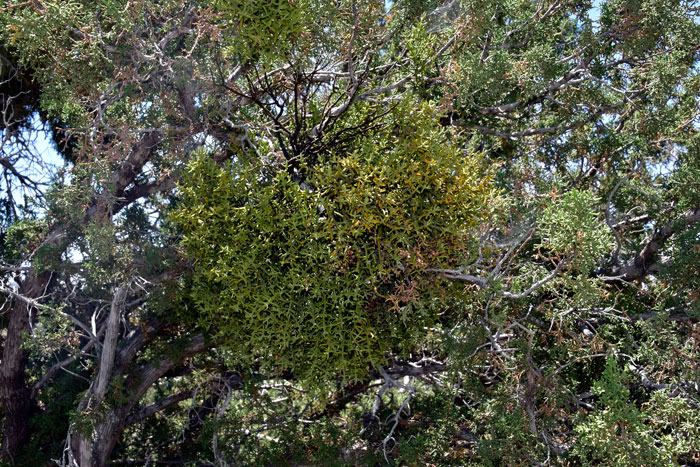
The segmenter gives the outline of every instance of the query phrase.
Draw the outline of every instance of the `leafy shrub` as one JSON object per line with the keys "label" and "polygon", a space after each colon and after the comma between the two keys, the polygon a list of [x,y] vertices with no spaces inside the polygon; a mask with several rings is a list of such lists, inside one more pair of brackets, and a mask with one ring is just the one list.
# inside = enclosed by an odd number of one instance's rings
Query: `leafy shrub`
{"label": "leafy shrub", "polygon": [[441,301],[435,275],[424,271],[429,267],[443,267],[468,248],[469,228],[484,215],[490,191],[489,178],[480,171],[478,157],[462,155],[436,125],[428,105],[414,112],[407,104],[397,111],[385,128],[362,137],[353,152],[327,155],[315,167],[307,168],[309,179],[300,185],[285,171],[264,179],[254,167],[242,164],[218,167],[204,155],[191,162],[181,187],[182,203],[173,218],[182,231],[184,252],[195,261],[192,298],[201,323],[241,356],[254,356],[278,369],[292,369],[298,376],[355,378],[365,375],[368,365],[378,365],[388,350],[411,348],[435,318]]}

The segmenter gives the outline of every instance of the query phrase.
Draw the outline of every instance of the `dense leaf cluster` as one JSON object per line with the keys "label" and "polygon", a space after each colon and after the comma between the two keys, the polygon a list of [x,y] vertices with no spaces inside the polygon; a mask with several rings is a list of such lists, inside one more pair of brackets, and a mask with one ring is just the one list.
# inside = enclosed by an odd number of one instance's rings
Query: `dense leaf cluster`
{"label": "dense leaf cluster", "polygon": [[301,378],[312,377],[320,382],[339,374],[351,380],[362,378],[368,368],[380,364],[391,350],[413,348],[427,326],[432,326],[442,308],[438,280],[424,269],[453,266],[472,255],[474,226],[486,216],[492,189],[477,157],[463,155],[437,125],[433,110],[427,104],[415,109],[403,104],[382,126],[359,139],[351,153],[329,154],[315,166],[305,168],[309,175],[303,184],[295,183],[285,170],[268,179],[252,164],[232,163],[219,168],[205,154],[191,162],[180,186],[182,199],[173,218],[183,233],[184,252],[194,261],[192,300],[199,322],[235,350],[238,359],[261,358],[278,369],[289,369]]}

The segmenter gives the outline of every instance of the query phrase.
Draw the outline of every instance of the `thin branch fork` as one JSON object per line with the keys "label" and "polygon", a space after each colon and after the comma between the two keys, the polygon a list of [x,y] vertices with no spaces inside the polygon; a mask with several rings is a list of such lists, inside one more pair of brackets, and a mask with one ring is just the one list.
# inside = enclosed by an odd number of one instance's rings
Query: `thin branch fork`
{"label": "thin branch fork", "polygon": [[[570,258],[563,258],[549,274],[542,279],[534,283],[527,289],[520,293],[515,293],[505,290],[499,290],[495,293],[509,299],[521,299],[528,296],[555,278],[566,264],[569,262]],[[443,269],[429,268],[425,271],[442,274],[443,277],[452,280],[466,282],[477,286],[482,289],[487,289],[490,285],[486,278],[465,273],[464,270]]]}
{"label": "thin branch fork", "polygon": [[[397,412],[388,419],[385,423],[393,422],[390,431],[382,441],[383,453],[386,461],[389,463],[388,454],[394,450],[397,444],[394,435],[399,423],[401,415],[404,413],[410,414],[410,408],[409,403],[416,392],[416,388],[399,382],[391,377],[381,366],[379,370],[385,382],[383,387],[379,390],[378,396],[379,400],[386,390],[393,388],[403,389],[408,393],[407,397],[403,400]],[[393,442],[392,448],[387,451],[388,444]],[[376,411],[374,415],[376,418]]]}
{"label": "thin branch fork", "polygon": [[648,240],[643,248],[637,255],[621,265],[617,265],[602,270],[600,276],[603,281],[610,283],[629,282],[642,278],[659,270],[659,265],[654,261],[658,254],[664,246],[667,240],[675,234],[681,232],[691,226],[700,222],[700,207],[695,207],[683,213],[679,218],[665,224],[654,233]]}
{"label": "thin branch fork", "polygon": [[95,340],[91,340],[80,350],[78,355],[74,355],[63,360],[53,365],[40,379],[37,383],[35,383],[31,390],[31,399],[35,400],[42,388],[60,371],[80,358],[80,356],[87,354],[95,344]]}

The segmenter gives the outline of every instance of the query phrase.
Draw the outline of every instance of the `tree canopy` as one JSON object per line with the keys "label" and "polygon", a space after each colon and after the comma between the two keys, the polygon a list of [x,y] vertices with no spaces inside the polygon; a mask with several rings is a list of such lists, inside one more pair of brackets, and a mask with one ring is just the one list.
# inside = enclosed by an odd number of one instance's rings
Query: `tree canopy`
{"label": "tree canopy", "polygon": [[0,5],[0,187],[1,360],[0,373],[1,459],[9,465],[151,465],[694,465],[700,462],[700,72],[700,4],[694,0],[444,0],[31,0]]}

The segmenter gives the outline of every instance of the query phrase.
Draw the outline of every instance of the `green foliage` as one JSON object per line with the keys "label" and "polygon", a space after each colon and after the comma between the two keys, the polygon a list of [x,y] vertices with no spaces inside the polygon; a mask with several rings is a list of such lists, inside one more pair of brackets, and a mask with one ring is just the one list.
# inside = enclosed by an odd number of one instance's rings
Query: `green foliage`
{"label": "green foliage", "polygon": [[643,409],[646,424],[653,430],[657,445],[662,452],[667,452],[677,460],[696,458],[700,453],[700,426],[698,422],[698,410],[690,408],[684,398],[673,394],[668,389],[655,392],[651,396],[649,402],[645,403]]}
{"label": "green foliage", "polygon": [[[11,453],[16,465],[39,465],[62,456],[66,432],[102,443],[100,424],[169,399],[192,396],[126,428],[116,457],[209,465],[213,460],[249,465],[521,465],[695,465],[700,461],[698,396],[700,333],[700,229],[693,213],[700,204],[699,92],[700,26],[697,2],[685,0],[454,0],[99,0],[16,1],[0,6],[0,59],[25,68],[16,80],[0,60],[0,92],[31,97],[5,100],[24,132],[37,106],[75,141],[71,163],[27,212],[14,213],[9,195],[0,200],[3,227],[25,214],[4,233],[1,257],[8,276],[20,265],[26,292],[43,305],[29,311],[17,296],[7,297],[0,318],[6,360],[18,335],[24,343],[14,365],[4,363],[4,397],[3,418],[13,410],[6,398],[25,394],[57,362],[78,358],[46,382],[34,404],[25,455]],[[103,325],[114,286],[128,279],[133,285],[123,310],[108,396],[80,414],[102,353]],[[412,375],[400,381],[416,389],[384,453],[382,442],[406,393],[392,388],[383,393],[376,421],[367,415],[383,382],[376,366]],[[140,372],[155,367],[157,379],[136,402]],[[201,332],[212,346],[191,358],[189,346]],[[11,159],[3,159],[2,171],[13,178]],[[26,154],[9,139],[1,149]]]}
{"label": "green foliage", "polygon": [[[417,395],[411,402],[412,413],[400,421],[400,427],[397,431],[394,461],[395,465],[417,466],[429,463],[439,465],[462,465],[464,460],[461,456],[461,449],[451,450],[452,445],[459,444],[454,440],[460,429],[460,424],[466,425],[465,420],[467,411],[465,407],[456,407],[451,403],[452,399],[451,395],[445,391],[438,390]],[[389,410],[397,411],[393,406]]]}
{"label": "green foliage", "polygon": [[523,403],[519,400],[514,400],[513,395],[497,390],[492,394],[484,394],[484,402],[473,410],[466,425],[473,434],[474,439],[478,441],[474,447],[473,456],[479,465],[494,466],[508,464],[525,457],[540,457],[542,447],[535,442],[536,436],[529,427],[529,418]]}
{"label": "green foliage", "polygon": [[422,82],[424,76],[428,74],[432,59],[435,53],[436,39],[435,35],[428,34],[426,30],[426,22],[424,17],[405,33],[405,39],[402,41],[406,48],[406,52],[413,68],[413,74],[417,79],[418,82]]}
{"label": "green foliage", "polygon": [[605,255],[610,249],[612,245],[612,236],[607,228],[601,221],[595,207],[599,200],[589,191],[572,190],[555,200],[550,206],[546,208],[539,222],[539,228],[543,246],[559,257],[570,258],[572,266],[578,270],[586,272],[590,270],[598,259]]}
{"label": "green foliage", "polygon": [[644,423],[643,412],[639,410],[630,397],[630,392],[626,385],[629,378],[619,367],[614,357],[609,357],[602,375],[593,388],[593,392],[599,397],[600,411],[583,417],[575,429],[578,435],[578,441],[575,448],[575,455],[579,456],[583,465],[596,465],[595,460],[616,466],[633,466],[637,465],[662,466],[674,464],[674,458],[667,445],[656,446],[651,428]]}
{"label": "green foliage", "polygon": [[38,363],[50,364],[55,357],[55,352],[66,350],[71,353],[75,353],[80,342],[78,334],[73,331],[70,321],[63,312],[64,306],[55,306],[55,304],[48,304],[45,309],[38,313],[38,318],[32,330],[32,338],[25,341],[24,346],[34,360]]}
{"label": "green foliage", "polygon": [[700,308],[700,246],[697,241],[700,235],[700,228],[696,227],[684,232],[675,239],[673,251],[673,259],[664,271],[664,278],[685,298],[690,302],[691,308],[697,312]]}
{"label": "green foliage", "polygon": [[45,227],[43,223],[39,221],[30,219],[24,219],[16,222],[9,226],[2,238],[2,244],[0,248],[1,255],[5,261],[15,261],[22,258],[26,255],[34,250],[38,245]]}
{"label": "green foliage", "polygon": [[381,363],[384,354],[394,348],[409,349],[435,319],[438,304],[433,276],[422,272],[427,267],[443,267],[462,254],[469,236],[469,227],[483,215],[489,191],[487,176],[479,169],[477,157],[463,157],[435,125],[429,106],[414,111],[405,106],[396,112],[387,128],[362,137],[354,151],[346,154],[328,154],[312,172],[304,188],[283,171],[265,182],[249,167],[232,165],[221,168],[202,155],[191,163],[181,188],[182,201],[173,218],[184,234],[182,243],[187,255],[195,261],[192,297],[200,314],[200,323],[233,347],[241,357],[255,355],[278,369],[289,368],[301,377],[326,377],[339,373],[348,378],[360,378],[367,368]]}
{"label": "green foliage", "polygon": [[229,53],[244,62],[257,58],[280,57],[289,52],[290,45],[297,40],[304,30],[305,0],[270,0],[266,1],[248,0],[215,0],[213,4],[217,11],[221,12],[222,25],[231,39]]}

